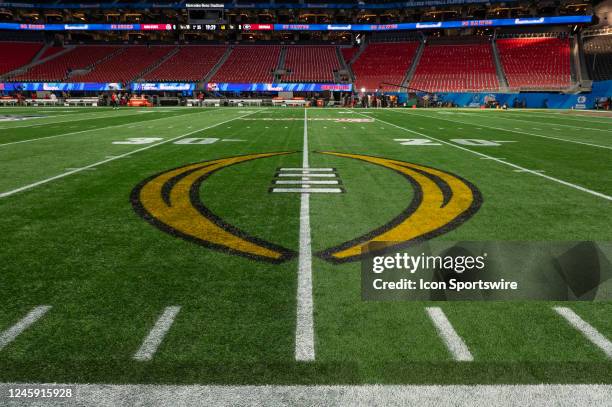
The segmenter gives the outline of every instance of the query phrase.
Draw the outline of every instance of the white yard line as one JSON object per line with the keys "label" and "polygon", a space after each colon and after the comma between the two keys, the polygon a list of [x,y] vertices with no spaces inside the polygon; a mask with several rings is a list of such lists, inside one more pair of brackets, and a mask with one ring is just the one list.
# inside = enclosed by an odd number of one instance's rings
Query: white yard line
{"label": "white yard line", "polygon": [[[536,170],[532,170],[509,162],[502,159],[493,157],[464,147],[412,130],[394,124],[377,118],[379,122],[385,123],[396,128],[445,144],[461,150],[466,151],[479,156],[513,168],[518,169],[530,174],[541,177],[546,179],[595,196],[612,202],[612,196],[607,195],[554,177],[541,173]],[[366,117],[370,117],[362,113],[358,113]]]}
{"label": "white yard line", "polygon": [[0,351],[14,340],[24,331],[47,313],[51,308],[51,306],[39,306],[34,308],[23,318],[14,325],[8,329],[0,333]]}
{"label": "white yard line", "polygon": [[[608,132],[612,132],[612,130],[594,128],[577,126],[557,123],[547,123],[529,120],[520,119],[516,118],[504,117],[496,116],[493,118],[497,119],[517,121],[522,122],[529,123],[534,125],[538,125],[557,126],[575,128],[579,129],[588,130]],[[520,117],[526,117],[525,115]]]}
{"label": "white yard line", "polygon": [[439,335],[441,337],[450,353],[455,361],[473,361],[473,357],[467,346],[462,339],[457,333],[440,307],[427,307],[426,311],[434,324]]}
{"label": "white yard line", "polygon": [[[451,122],[464,124],[476,127],[476,126],[508,132],[532,136],[542,138],[555,140],[570,143],[584,145],[599,148],[608,149],[612,150],[612,146],[604,146],[602,145],[561,138],[558,137],[548,136],[532,133],[517,129],[503,128],[492,126],[487,125],[480,123],[476,124],[468,122],[460,121],[444,118],[438,117],[434,117],[426,115],[418,114],[410,112],[393,110],[394,112],[399,113],[404,113],[410,115],[428,118],[436,120],[442,120]],[[511,120],[516,120],[514,119],[508,119]]]}
{"label": "white yard line", "polygon": [[[536,112],[512,111],[507,111],[504,113],[509,113],[509,116],[536,117],[547,119],[554,117],[559,119],[573,121],[577,121],[583,123],[585,119],[590,119],[589,122],[591,123],[606,124],[610,124],[611,117],[600,116],[600,117],[588,115],[579,115],[581,114],[573,115],[563,114],[559,112],[553,112],[555,113],[538,111]],[[596,119],[603,119],[606,121],[591,120],[595,118]],[[589,111],[592,112],[597,112],[595,111]]]}
{"label": "white yard line", "polygon": [[303,194],[318,193],[342,193],[342,189],[338,188],[317,188],[305,187],[303,188],[273,188],[271,192],[280,193],[299,193]]}
{"label": "white yard line", "polygon": [[32,142],[36,141],[68,136],[89,132],[93,132],[101,130],[120,127],[132,125],[132,126],[140,126],[152,122],[162,120],[166,120],[174,118],[182,117],[184,115],[178,115],[176,116],[164,117],[156,119],[146,120],[139,122],[135,125],[132,121],[132,123],[126,123],[117,125],[113,125],[91,129],[59,134],[55,135],[17,141],[0,144],[0,148],[1,147],[12,145]]}
{"label": "white yard line", "polygon": [[[295,339],[295,357],[296,361],[315,361],[312,283],[312,259],[311,236],[309,205],[310,193],[301,193],[299,243],[298,273],[296,326]],[[308,122],[306,107],[304,113],[303,152],[303,159],[302,168],[305,169],[309,168]]]}
{"label": "white yard line", "polygon": [[133,359],[139,361],[148,361],[152,359],[158,348],[161,344],[165,336],[171,327],[180,310],[180,306],[169,306],[171,307],[166,307],[163,313],[156,322],[154,326],[146,337],[138,351],[134,354]]}
{"label": "white yard line", "polygon": [[569,323],[573,327],[592,343],[602,350],[608,358],[612,358],[612,342],[604,336],[595,328],[585,321],[571,309],[566,307],[553,307],[553,309]]}
{"label": "white yard line", "polygon": [[240,116],[203,128],[192,131],[170,139],[125,153],[120,155],[114,156],[98,162],[79,168],[56,175],[24,186],[19,188],[0,193],[0,199],[28,190],[53,181],[59,179],[66,177],[115,160],[130,156],[136,153],[147,150],[182,138],[203,131],[207,130],[252,114],[257,113],[257,111]]}
{"label": "white yard line", "polygon": [[338,185],[340,181],[336,180],[276,180],[272,183],[280,185]]}
{"label": "white yard line", "polygon": [[[0,130],[10,130],[15,129],[36,127],[60,124],[82,121],[88,120],[92,120],[100,118],[123,117],[127,117],[132,116],[138,114],[137,112],[125,112],[128,114],[118,114],[117,115],[115,111],[112,115],[101,115],[104,113],[111,113],[108,111],[100,111],[98,112],[86,113],[78,115],[78,116],[73,113],[69,114],[42,117],[29,120],[35,120],[52,119],[56,117],[71,116],[76,118],[73,120],[64,120],[52,122],[41,123],[31,124],[23,126],[18,126],[0,127]],[[29,113],[7,113],[13,115],[26,115]],[[89,116],[82,117],[87,114]],[[2,114],[1,110],[0,114]]]}
{"label": "white yard line", "polygon": [[[608,406],[612,397],[612,385],[602,384],[471,385],[340,385],[286,386],[272,385],[252,386],[206,385],[74,384],[49,383],[45,384],[19,383],[0,383],[0,404],[5,402],[10,406],[54,405],[69,406],[95,405],[101,407],[129,406],[133,405],[150,406],[181,406],[185,407],[211,405],[218,406],[290,406],[295,405],[324,406],[388,406],[453,407],[460,406],[483,407],[497,407],[524,406],[543,407]],[[9,390],[23,388],[72,389],[74,396],[70,398],[37,400],[29,399],[8,399]]]}

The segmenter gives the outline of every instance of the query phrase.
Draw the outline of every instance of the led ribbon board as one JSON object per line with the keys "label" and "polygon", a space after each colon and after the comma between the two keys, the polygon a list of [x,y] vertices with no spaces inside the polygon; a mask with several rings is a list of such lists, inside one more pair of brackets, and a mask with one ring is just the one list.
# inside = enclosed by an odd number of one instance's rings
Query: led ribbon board
{"label": "led ribbon board", "polygon": [[9,83],[0,83],[0,91],[93,91],[91,92],[99,91],[120,90],[124,89],[120,83],[53,83],[31,82],[11,82]]}
{"label": "led ribbon board", "polygon": [[352,89],[352,84],[310,83],[208,83],[205,88],[210,91],[256,92],[310,92],[333,91],[341,91],[350,92]]}
{"label": "led ribbon board", "polygon": [[13,23],[0,23],[0,29],[5,30],[45,31],[168,31],[176,29],[176,25],[172,24],[77,24],[35,24]]}
{"label": "led ribbon board", "polygon": [[[578,24],[587,24],[592,22],[592,16],[561,16],[557,17],[524,18],[506,19],[471,20],[461,21],[427,22],[383,24],[273,24],[273,30],[278,31],[358,31],[362,32],[375,31],[416,30],[443,29],[455,29],[475,27],[529,26],[538,25],[555,25]],[[242,28],[248,31],[255,31],[259,30],[258,24],[243,25]],[[264,30],[270,30],[266,26]]]}
{"label": "led ribbon board", "polygon": [[130,88],[134,91],[193,91],[195,88],[195,83],[161,83],[131,83]]}

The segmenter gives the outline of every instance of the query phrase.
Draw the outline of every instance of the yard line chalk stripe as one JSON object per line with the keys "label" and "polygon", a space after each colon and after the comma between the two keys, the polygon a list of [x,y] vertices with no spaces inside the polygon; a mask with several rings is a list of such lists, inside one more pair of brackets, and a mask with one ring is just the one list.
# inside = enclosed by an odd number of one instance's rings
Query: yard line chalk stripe
{"label": "yard line chalk stripe", "polygon": [[337,174],[333,173],[312,173],[304,171],[305,172],[297,173],[282,173],[278,174],[278,177],[303,177],[305,176],[309,177],[328,178],[335,178]]}
{"label": "yard line chalk stripe", "polygon": [[273,188],[271,192],[284,193],[293,193],[291,192],[298,193],[306,194],[313,193],[342,193],[344,190],[337,188],[308,188]]}
{"label": "yard line chalk stripe", "polygon": [[280,168],[280,171],[301,171],[312,172],[316,171],[325,172],[331,172],[335,170],[332,168]]}
{"label": "yard line chalk stripe", "polygon": [[604,146],[596,144],[583,142],[574,140],[566,139],[555,137],[526,132],[519,129],[500,128],[493,126],[488,126],[481,123],[477,124],[449,119],[429,116],[427,115],[423,115],[410,112],[401,112],[393,110],[394,112],[423,117],[434,119],[449,121],[450,122],[466,124],[472,126],[481,126],[486,128],[520,134],[528,135],[541,138],[550,139],[571,143],[612,150],[612,146]]}
{"label": "yard line chalk stripe", "polygon": [[[123,123],[125,124],[114,125],[72,132],[49,136],[23,140],[0,144],[0,147],[31,142],[42,140],[55,138],[84,133],[89,132],[94,132],[94,131],[120,127],[127,126],[134,123]],[[148,123],[160,120],[165,120],[169,119],[184,116],[182,115],[178,115],[174,116],[157,118],[159,119],[145,120],[139,123],[139,125]],[[206,111],[204,112],[198,112],[201,113],[205,113],[210,111]]]}
{"label": "yard line chalk stripe", "polygon": [[[125,117],[132,116],[138,113],[132,112],[127,112],[130,114],[122,114],[118,115],[114,112],[113,115],[100,115],[103,113],[110,113],[107,111],[98,111],[100,112],[85,113],[82,115],[76,115],[73,113],[61,115],[48,116],[44,117],[39,117],[29,120],[34,120],[51,119],[57,117],[70,116],[75,117],[79,116],[73,120],[63,120],[54,122],[40,123],[33,124],[22,126],[4,127],[0,127],[0,130],[10,130],[15,129],[36,127],[60,124],[82,121],[89,120],[94,120],[99,118],[116,117]],[[12,113],[8,112],[7,114],[12,115],[25,115],[28,113]],[[89,115],[93,113],[93,116],[83,116],[85,115]]]}
{"label": "yard line chalk stripe", "polygon": [[[554,126],[557,126],[574,128],[586,130],[600,131],[607,132],[612,132],[612,130],[600,129],[596,128],[584,127],[572,125],[556,123],[555,122]],[[550,123],[546,123],[537,121],[520,119],[516,118],[505,117],[501,117],[495,116],[495,119],[497,119],[517,121],[534,124],[539,124],[550,125]],[[523,117],[529,117],[527,116],[520,116]],[[560,129],[555,129],[558,130]]]}
{"label": "yard line chalk stripe", "polygon": [[[502,164],[507,165],[516,169],[525,170],[523,171],[572,188],[607,200],[612,201],[612,197],[602,193],[595,191],[589,189],[554,177],[532,170],[523,167],[498,158],[493,157],[440,139],[412,130],[411,130],[377,118],[377,120],[402,130],[425,137],[432,140],[457,148]],[[366,117],[369,117],[364,114],[358,113]]]}
{"label": "yard line chalk stripe", "polygon": [[566,319],[569,324],[581,333],[591,342],[603,351],[607,356],[607,357],[612,359],[612,343],[595,328],[585,321],[572,310],[566,307],[553,307],[554,310],[561,316]]}
{"label": "yard line chalk stripe", "polygon": [[446,345],[447,348],[456,361],[473,361],[473,357],[467,346],[462,339],[457,333],[440,307],[427,307],[426,310],[430,318],[434,324],[440,336]]}
{"label": "yard line chalk stripe", "polygon": [[201,129],[195,130],[167,140],[138,149],[124,154],[115,156],[81,168],[65,172],[49,178],[9,191],[0,194],[0,199],[22,192],[67,176],[84,171],[91,168],[119,159],[130,156],[133,154],[153,148],[179,139],[193,134],[213,128],[231,121],[239,119],[242,117],[257,113],[257,111],[222,122]]}
{"label": "yard line chalk stripe", "polygon": [[280,185],[289,185],[294,184],[305,185],[303,184],[310,185],[338,185],[340,181],[334,180],[276,180],[272,183]]}
{"label": "yard line chalk stripe", "polygon": [[[578,406],[607,406],[612,398],[612,385],[601,384],[469,385],[270,385],[167,385],[121,384],[20,383],[0,383],[0,395],[8,395],[10,389],[37,387],[55,389],[74,388],[77,396],[56,402],[39,400],[41,405],[52,405],[73,406],[94,405],[100,407],[109,407],[135,405],[150,406],[172,405],[184,407],[212,405],[229,406],[302,405],[317,406],[363,406],[374,405],[394,407],[398,406],[443,407],[472,406],[476,407],[545,406],[571,407]],[[21,405],[31,406],[34,401],[25,399]]]}
{"label": "yard line chalk stripe", "polygon": [[165,336],[171,327],[180,310],[180,306],[169,306],[171,307],[166,307],[163,313],[156,322],[154,326],[145,339],[138,351],[134,354],[133,359],[139,361],[148,361],[152,359],[158,348],[161,344]]}
{"label": "yard line chalk stripe", "polygon": [[24,331],[38,320],[48,312],[51,308],[51,306],[39,306],[34,308],[23,318],[4,332],[0,333],[0,351],[14,340]]}
{"label": "yard line chalk stripe", "polygon": [[[309,205],[310,193],[301,193],[300,214],[299,243],[298,272],[297,302],[295,344],[295,357],[296,361],[310,362],[315,360],[314,337],[313,305],[312,288],[312,259],[311,236]],[[308,121],[306,108],[304,108],[303,154],[303,159],[302,168],[309,169]]]}

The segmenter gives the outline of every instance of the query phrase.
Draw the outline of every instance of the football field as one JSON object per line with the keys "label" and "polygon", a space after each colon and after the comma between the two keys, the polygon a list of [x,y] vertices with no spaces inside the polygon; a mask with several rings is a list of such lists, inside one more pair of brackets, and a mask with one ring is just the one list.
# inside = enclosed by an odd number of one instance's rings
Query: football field
{"label": "football field", "polygon": [[[0,382],[39,383],[246,384],[451,384],[612,383],[612,303],[608,301],[448,301],[363,301],[361,295],[361,248],[366,242],[393,239],[406,243],[431,239],[450,241],[612,241],[612,117],[601,114],[564,111],[489,111],[452,109],[159,108],[155,109],[57,108],[3,108],[0,119]],[[438,199],[454,203],[454,213],[432,211]],[[399,231],[399,224],[412,216],[413,225]],[[431,206],[423,216],[418,203]]]}

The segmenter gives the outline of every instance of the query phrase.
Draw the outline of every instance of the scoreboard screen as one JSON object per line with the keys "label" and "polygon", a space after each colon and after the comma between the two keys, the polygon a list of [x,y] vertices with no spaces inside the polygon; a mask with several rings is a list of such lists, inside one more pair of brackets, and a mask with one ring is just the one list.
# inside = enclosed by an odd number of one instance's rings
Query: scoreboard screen
{"label": "scoreboard screen", "polygon": [[181,24],[177,26],[180,30],[187,31],[221,31],[225,30],[234,31],[240,29],[238,25],[230,24]]}

